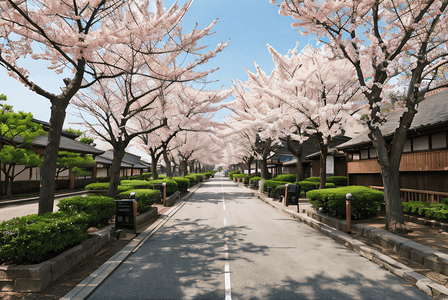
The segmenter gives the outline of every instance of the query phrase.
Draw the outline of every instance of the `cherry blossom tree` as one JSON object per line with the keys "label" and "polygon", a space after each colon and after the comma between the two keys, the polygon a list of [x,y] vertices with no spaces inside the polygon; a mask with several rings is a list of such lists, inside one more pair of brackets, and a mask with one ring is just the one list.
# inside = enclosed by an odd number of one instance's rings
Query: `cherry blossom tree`
{"label": "cherry blossom tree", "polygon": [[[163,99],[164,108],[154,111],[160,118],[167,118],[167,126],[160,130],[151,133],[141,134],[135,144],[139,148],[149,153],[151,157],[152,167],[151,171],[154,179],[158,178],[156,165],[162,155],[164,155],[167,168],[171,169],[167,151],[168,151],[170,142],[180,131],[203,131],[219,125],[211,120],[215,112],[221,108],[217,104],[229,96],[231,90],[212,90],[196,89],[181,83],[177,83],[168,90],[166,90]],[[146,111],[134,120],[137,127],[143,129],[151,125],[149,123],[152,118],[147,115],[154,112]]]}
{"label": "cherry blossom tree", "polygon": [[257,159],[261,161],[261,176],[264,178],[269,178],[267,163],[267,158],[273,154],[277,144],[271,137],[261,138],[259,134],[265,130],[269,125],[270,121],[273,117],[273,112],[281,106],[281,102],[271,97],[265,93],[259,93],[257,90],[270,85],[271,78],[264,73],[256,63],[257,74],[247,70],[248,78],[247,82],[241,82],[240,80],[234,81],[233,92],[234,100],[224,105],[233,112],[226,117],[226,123],[237,132],[249,130],[253,132],[249,133],[251,140],[254,144],[252,146]]}
{"label": "cherry blossom tree", "polygon": [[[370,130],[369,136],[375,146],[382,172],[386,205],[387,228],[405,233],[405,229],[399,190],[399,167],[407,133],[417,112],[418,103],[423,99],[426,93],[448,85],[444,72],[447,59],[447,21],[445,23],[448,1],[424,0],[409,1],[401,0],[379,1],[375,0],[363,1],[319,1],[283,0],[278,4],[276,0],[271,0],[271,3],[279,5],[281,15],[292,16],[295,20],[292,27],[300,28],[305,35],[314,34],[320,41],[329,45],[338,54],[344,57],[355,67],[359,83],[368,102],[370,110],[366,122]],[[386,120],[381,111],[382,105],[389,103],[390,89],[398,77],[404,78],[405,93],[403,99],[404,112],[394,133],[391,142],[387,142],[385,134],[381,131],[381,124]]]}
{"label": "cherry blossom tree", "polygon": [[227,118],[225,125],[227,127],[220,132],[219,136],[222,140],[225,145],[226,151],[226,161],[228,165],[238,164],[243,162],[247,165],[249,176],[251,173],[251,166],[257,155],[255,149],[256,136],[256,132],[251,128],[241,128],[240,123],[234,120]]}
{"label": "cherry blossom tree", "polygon": [[276,67],[271,75],[270,86],[254,87],[260,92],[267,94],[283,104],[274,113],[278,118],[275,122],[271,122],[267,135],[279,137],[273,133],[282,134],[288,139],[292,137],[301,143],[312,135],[316,136],[320,152],[320,189],[325,188],[326,178],[326,162],[328,154],[328,143],[336,136],[341,135],[345,125],[357,111],[359,106],[359,86],[353,66],[346,60],[335,57],[328,47],[317,48],[307,45],[301,52],[297,52],[297,47],[290,51],[288,55],[282,56],[272,48],[268,46]]}
{"label": "cherry blossom tree", "polygon": [[[50,101],[51,105],[51,114],[48,144],[45,151],[39,200],[39,215],[53,210],[56,162],[62,128],[65,118],[65,111],[71,99],[80,89],[93,85],[99,80],[125,74],[128,56],[124,52],[135,47],[140,50],[139,56],[153,57],[153,64],[158,61],[153,54],[175,55],[183,46],[190,45],[187,49],[194,51],[198,33],[195,28],[194,33],[174,42],[169,36],[178,37],[180,28],[179,24],[192,2],[188,1],[181,9],[176,3],[166,11],[161,0],[154,0],[154,9],[150,9],[150,2],[143,0],[98,0],[92,1],[82,0],[64,1],[50,0],[46,1],[34,0],[21,1],[5,0],[0,2],[0,66],[6,69],[9,75],[17,79],[34,92]],[[49,62],[49,68],[60,74],[67,70],[72,73],[71,77],[60,80],[61,91],[58,95],[45,89],[33,79],[31,71],[22,67],[23,59],[29,55],[32,59]],[[160,49],[160,43],[168,39],[172,41],[168,47]],[[203,53],[200,62],[205,62],[210,57]],[[185,73],[183,69],[179,74],[171,73],[175,78]],[[208,33],[207,29],[200,32],[204,35]],[[40,69],[31,70],[38,73]],[[192,66],[198,64],[192,61]]]}
{"label": "cherry blossom tree", "polygon": [[[78,92],[76,99],[72,103],[79,108],[80,116],[84,121],[83,125],[88,127],[91,133],[110,144],[114,150],[114,157],[111,170],[111,181],[109,187],[108,195],[112,197],[116,195],[119,179],[119,171],[126,148],[135,137],[151,133],[167,125],[167,117],[171,108],[167,105],[165,96],[176,83],[184,83],[202,79],[216,69],[200,72],[193,71],[195,67],[206,62],[225,48],[227,44],[220,43],[214,50],[203,53],[205,48],[197,45],[199,40],[209,34],[215,22],[201,30],[195,29],[188,34],[183,34],[180,25],[187,7],[179,9],[176,4],[166,11],[161,6],[155,15],[149,11],[148,2],[139,8],[139,13],[132,12],[138,19],[147,18],[162,21],[163,27],[148,37],[145,32],[138,36],[131,30],[127,31],[127,37],[130,43],[124,46],[120,44],[109,46],[108,51],[120,63],[120,68],[126,71],[119,76],[104,79],[90,86],[87,90]],[[135,119],[145,120],[145,126],[136,126]],[[156,15],[167,16],[161,19],[153,19]],[[93,116],[93,122],[88,116]]]}
{"label": "cherry blossom tree", "polygon": [[204,164],[215,165],[223,158],[222,149],[223,145],[220,139],[216,137],[215,132],[208,132],[204,131],[200,132],[194,131],[183,131],[178,134],[173,142],[175,148],[171,153],[173,157],[178,163],[180,165],[181,173],[183,176],[187,175],[189,166],[190,166],[190,172],[194,172],[193,162],[198,161]]}

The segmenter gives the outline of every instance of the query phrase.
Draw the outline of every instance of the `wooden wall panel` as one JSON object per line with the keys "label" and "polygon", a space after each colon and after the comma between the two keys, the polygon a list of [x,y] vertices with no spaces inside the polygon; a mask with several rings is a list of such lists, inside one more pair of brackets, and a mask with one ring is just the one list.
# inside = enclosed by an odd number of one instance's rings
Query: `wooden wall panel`
{"label": "wooden wall panel", "polygon": [[381,168],[376,159],[370,159],[366,160],[360,160],[348,162],[347,167],[347,172],[348,174],[355,173],[381,173]]}

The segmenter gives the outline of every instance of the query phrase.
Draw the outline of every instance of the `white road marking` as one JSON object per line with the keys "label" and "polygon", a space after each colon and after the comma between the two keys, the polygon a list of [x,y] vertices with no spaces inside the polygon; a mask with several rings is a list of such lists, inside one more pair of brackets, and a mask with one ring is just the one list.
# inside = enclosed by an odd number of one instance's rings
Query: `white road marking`
{"label": "white road marking", "polygon": [[[226,237],[224,238],[225,242],[224,248],[225,266],[224,274],[225,276],[225,300],[231,300],[231,292],[230,275],[230,271],[229,258],[227,240],[229,239]],[[223,198],[223,209],[226,210],[225,205],[224,192],[222,183],[222,179],[221,178],[221,183]],[[227,226],[226,222],[226,218],[224,218],[224,226]]]}

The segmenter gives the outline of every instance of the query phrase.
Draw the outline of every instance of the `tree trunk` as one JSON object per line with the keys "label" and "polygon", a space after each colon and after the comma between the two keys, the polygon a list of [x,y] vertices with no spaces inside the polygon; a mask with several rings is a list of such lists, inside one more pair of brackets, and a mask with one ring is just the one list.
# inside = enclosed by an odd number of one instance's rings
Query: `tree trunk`
{"label": "tree trunk", "polygon": [[151,153],[151,168],[152,176],[153,180],[157,180],[158,179],[157,168],[158,158],[155,154]]}
{"label": "tree trunk", "polygon": [[42,215],[49,212],[53,212],[55,187],[55,178],[57,159],[62,131],[63,126],[66,114],[66,109],[70,99],[64,100],[57,99],[60,101],[52,101],[51,111],[50,126],[48,134],[48,140],[44,155],[44,159],[41,172],[42,176],[40,184],[39,201],[38,215]]}
{"label": "tree trunk", "polygon": [[406,138],[406,132],[402,133],[405,136],[399,137],[397,135],[398,128],[395,134],[394,141],[391,146],[396,148],[389,151],[383,136],[378,129],[371,131],[371,138],[374,142],[378,155],[378,161],[381,167],[384,189],[384,193],[386,208],[386,228],[399,233],[408,233],[405,226],[400,195],[399,172],[399,168],[402,151]]}
{"label": "tree trunk", "polygon": [[5,176],[6,192],[6,196],[8,197],[12,196],[12,181],[13,183],[12,177],[8,176]]}
{"label": "tree trunk", "polygon": [[166,165],[167,173],[167,177],[172,177],[171,164],[171,162],[168,156],[168,154],[166,148],[164,148],[163,153],[164,160]]}
{"label": "tree trunk", "polygon": [[117,195],[117,189],[120,182],[120,172],[122,160],[123,156],[124,158],[125,150],[126,146],[120,145],[116,145],[118,146],[114,146],[114,157],[112,162],[109,187],[107,195],[109,197],[115,198]]}
{"label": "tree trunk", "polygon": [[267,165],[267,158],[265,157],[264,156],[261,162],[260,161],[261,165],[261,177],[265,179],[271,179],[267,176],[269,176]]}
{"label": "tree trunk", "polygon": [[398,170],[387,170],[382,168],[382,175],[384,187],[384,194],[386,205],[386,228],[402,233],[406,233],[406,229],[404,224],[404,220],[400,195],[399,172]]}
{"label": "tree trunk", "polygon": [[182,176],[186,176],[188,172],[187,167],[187,162],[186,160],[182,160],[180,163],[181,173],[182,171]]}
{"label": "tree trunk", "polygon": [[324,145],[321,147],[320,164],[320,184],[319,188],[321,189],[325,189],[326,183],[326,177],[327,169],[326,165],[328,153],[328,150],[327,145],[322,144]]}
{"label": "tree trunk", "polygon": [[296,167],[296,173],[297,171],[296,178],[296,182],[300,181],[305,178],[303,178],[303,166],[301,161],[301,157],[303,148],[303,144],[301,142],[298,149],[294,149],[291,143],[290,137],[288,135],[287,142],[287,147],[290,152],[295,156],[297,162]]}

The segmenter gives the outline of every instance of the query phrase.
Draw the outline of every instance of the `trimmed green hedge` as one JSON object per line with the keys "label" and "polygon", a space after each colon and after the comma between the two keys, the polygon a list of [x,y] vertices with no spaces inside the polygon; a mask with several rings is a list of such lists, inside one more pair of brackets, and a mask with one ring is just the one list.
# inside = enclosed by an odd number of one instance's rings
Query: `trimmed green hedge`
{"label": "trimmed green hedge", "polygon": [[182,192],[187,192],[189,187],[190,187],[190,180],[188,178],[178,177],[173,177],[172,180],[174,180],[178,185],[178,190]]}
{"label": "trimmed green hedge", "polygon": [[87,239],[87,225],[89,222],[89,216],[84,213],[71,213],[60,211],[61,212],[48,213],[42,216],[35,214],[11,219],[0,224],[0,261],[9,264],[14,263],[18,264],[29,263],[39,263],[56,256],[69,247],[77,245]]}
{"label": "trimmed green hedge", "polygon": [[134,189],[148,189],[152,187],[152,185],[148,182],[150,181],[140,180],[122,180],[121,183],[122,186],[129,186],[133,188]]}
{"label": "trimmed green hedge", "polygon": [[117,195],[118,198],[125,199],[129,199],[130,197],[130,193],[134,192],[135,194],[135,199],[137,202],[137,212],[143,212],[149,209],[153,203],[157,202],[159,199],[159,192],[158,190],[146,189],[133,189],[135,190],[131,190],[123,192]]}
{"label": "trimmed green hedge", "polygon": [[183,177],[189,180],[190,180],[190,187],[198,183],[196,180],[196,177],[193,175],[187,175]]}
{"label": "trimmed green hedge", "polygon": [[[320,183],[320,182],[302,181],[300,181],[299,184],[301,187],[301,193],[305,194],[309,191],[312,190],[319,189]],[[336,187],[334,183],[326,183],[325,188],[334,188]]]}
{"label": "trimmed green hedge", "polygon": [[263,185],[263,190],[261,191],[265,192],[267,191],[267,187],[273,187],[274,189],[278,186],[288,184],[289,182],[276,181],[272,180],[266,180]]}
{"label": "trimmed green hedge", "polygon": [[241,172],[239,171],[232,171],[228,173],[228,178],[231,180],[233,180],[233,175],[236,174],[241,174]]}
{"label": "trimmed green hedge", "polygon": [[403,212],[407,213],[418,214],[418,215],[432,219],[436,219],[442,221],[448,221],[448,202],[444,199],[442,203],[422,202],[415,201],[407,202],[402,202]]}
{"label": "trimmed green hedge", "polygon": [[234,173],[233,178],[243,178],[243,183],[245,184],[249,184],[250,175],[246,174],[235,174]]}
{"label": "trimmed green hedge", "polygon": [[261,177],[256,176],[251,178],[250,177],[249,181],[254,181],[263,180],[263,178]]}
{"label": "trimmed green hedge", "polygon": [[297,182],[296,181],[296,175],[292,174],[281,174],[279,175],[273,179],[271,180],[278,181],[283,181],[293,183]]}
{"label": "trimmed green hedge", "polygon": [[166,178],[162,179],[152,180],[148,182],[150,186],[149,187],[149,188],[153,188],[153,185],[156,184],[162,184],[164,181],[166,184],[166,188],[167,196],[171,195],[178,191],[178,186],[177,182],[173,180],[168,178]]}
{"label": "trimmed green hedge", "polygon": [[88,227],[95,227],[100,228],[109,225],[109,220],[111,220],[115,212],[115,203],[113,198],[102,196],[75,196],[77,197],[66,198],[61,200],[57,205],[60,211],[70,212],[74,213],[83,212],[89,215],[90,219]]}
{"label": "trimmed green hedge", "polygon": [[333,214],[338,217],[345,217],[346,213],[346,194],[350,192],[353,196],[353,200],[351,205],[352,209],[352,215],[357,219],[362,219],[374,216],[377,212],[379,207],[384,201],[384,193],[373,189],[361,186],[348,186],[350,187],[329,188],[331,189],[314,190],[307,192],[307,196],[311,204],[317,209],[321,208],[323,213],[329,214]]}
{"label": "trimmed green hedge", "polygon": [[[326,177],[326,183],[333,183],[338,186],[347,186],[347,177],[343,176],[328,176],[330,177]],[[320,182],[320,177],[309,177],[304,180],[305,181],[316,182]]]}
{"label": "trimmed green hedge", "polygon": [[[105,182],[107,183],[92,183],[85,186],[85,190],[108,190],[109,186],[109,182]],[[133,188],[132,186],[125,186],[119,185],[117,188],[117,193],[120,193],[129,190]]]}
{"label": "trimmed green hedge", "polygon": [[152,173],[150,172],[148,173],[144,173],[140,175],[134,175],[129,177],[130,180],[149,180],[150,177],[151,179]]}
{"label": "trimmed green hedge", "polygon": [[190,174],[187,174],[187,176],[194,176],[196,182],[203,182],[205,176],[201,174],[192,173],[188,173]]}

